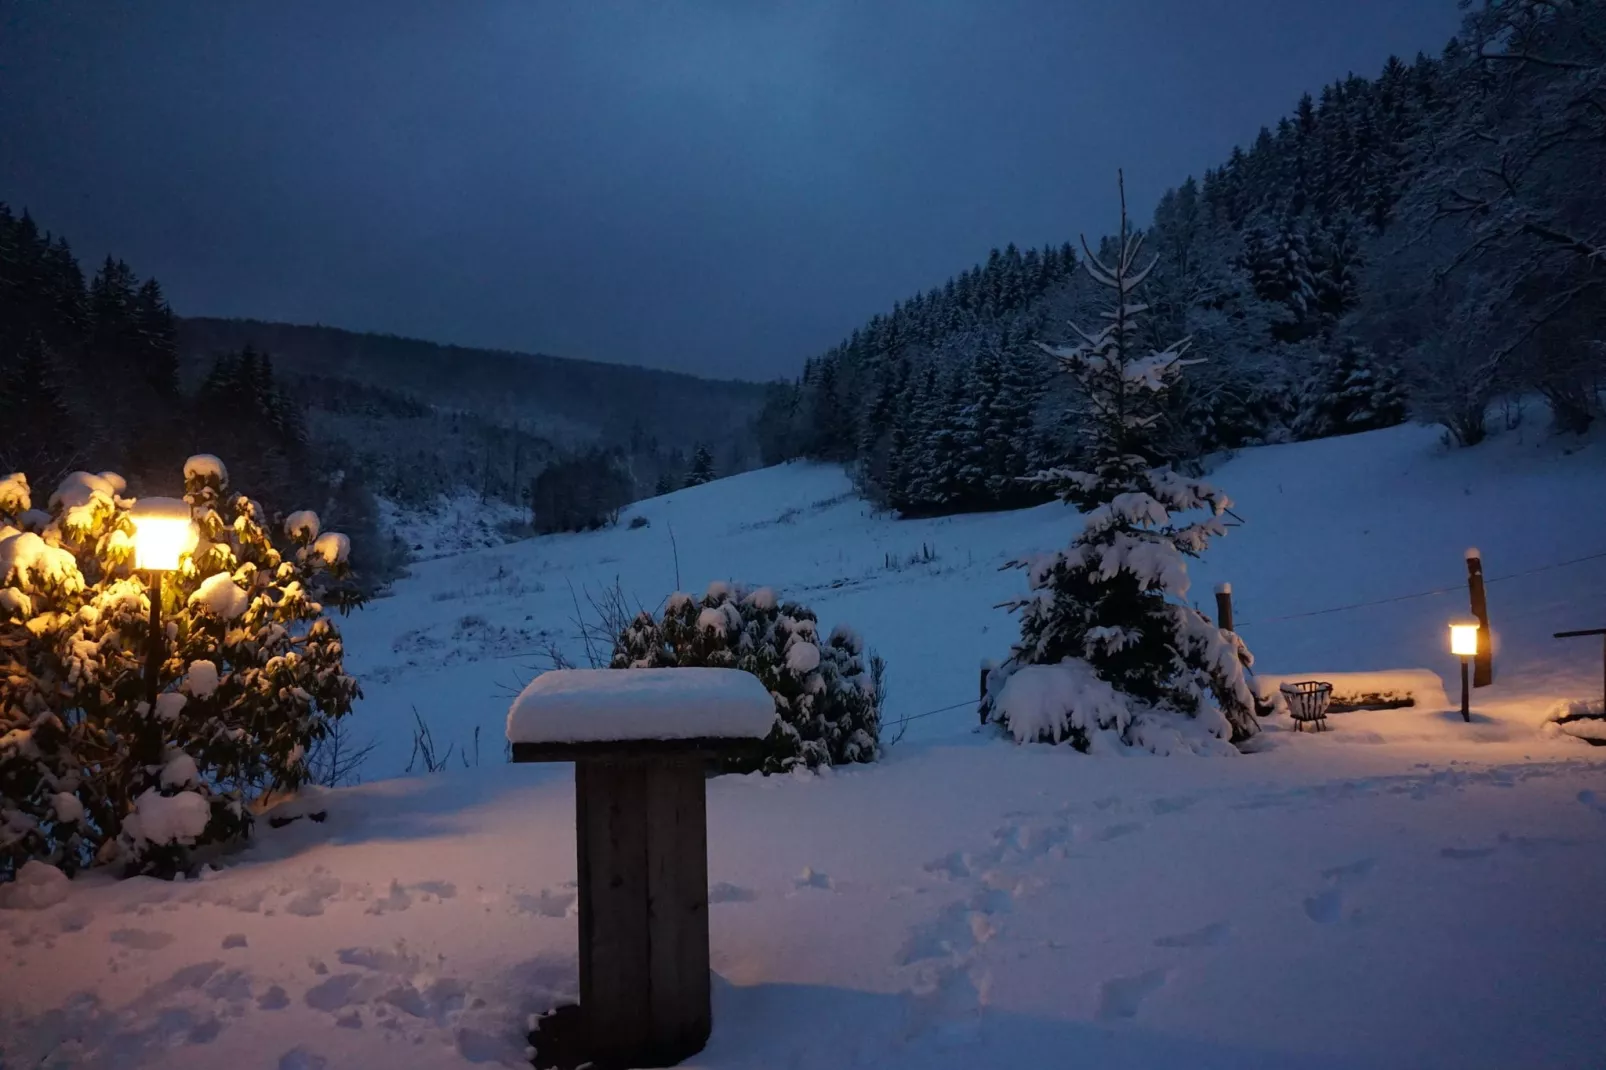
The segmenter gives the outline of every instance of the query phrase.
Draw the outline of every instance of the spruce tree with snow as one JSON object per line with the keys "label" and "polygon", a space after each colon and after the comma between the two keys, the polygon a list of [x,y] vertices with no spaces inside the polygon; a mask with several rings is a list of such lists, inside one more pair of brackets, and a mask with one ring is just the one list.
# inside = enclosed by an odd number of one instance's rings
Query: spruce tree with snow
{"label": "spruce tree with snow", "polygon": [[[1219,517],[1231,503],[1219,489],[1156,465],[1157,437],[1169,393],[1186,366],[1187,338],[1156,351],[1139,349],[1139,318],[1146,308],[1136,295],[1153,264],[1138,266],[1142,238],[1129,230],[1122,185],[1120,230],[1112,255],[1100,258],[1087,248],[1086,270],[1110,296],[1103,327],[1090,333],[1075,327],[1080,345],[1047,349],[1080,387],[1086,469],[1051,468],[1033,477],[1083,512],[1083,528],[1067,549],[1015,564],[1028,571],[1031,594],[1012,605],[1021,613],[1021,636],[1005,663],[990,674],[982,712],[1021,740],[1065,741],[1083,750],[1108,737],[1162,752],[1183,749],[1222,751],[1255,733],[1254,700],[1244,673],[1252,661],[1244,644],[1183,601],[1188,592],[1187,557],[1200,555],[1211,537],[1225,533]],[[1205,517],[1185,522],[1189,512],[1203,512]]]}
{"label": "spruce tree with snow", "polygon": [[716,581],[699,600],[678,591],[670,596],[659,619],[643,611],[617,637],[611,668],[719,667],[739,669],[757,675],[775,699],[776,722],[757,761],[732,763],[728,771],[786,772],[794,768],[874,761],[879,755],[881,688],[873,653],[867,666],[862,642],[853,631],[839,625],[822,643],[815,614],[805,606],[781,601],[771,588],[748,589]]}
{"label": "spruce tree with snow", "polygon": [[1345,340],[1333,351],[1321,357],[1300,391],[1298,413],[1293,426],[1294,435],[1306,439],[1378,429],[1403,423],[1407,416],[1407,396],[1399,370],[1377,359],[1371,350],[1351,340]]}
{"label": "spruce tree with snow", "polygon": [[297,788],[311,776],[311,754],[360,693],[343,668],[342,638],[324,613],[318,594],[346,580],[349,543],[342,534],[322,531],[311,513],[295,514],[289,527],[294,554],[280,551],[256,502],[230,490],[222,462],[203,454],[185,464],[185,499],[198,541],[163,582],[156,708],[148,706],[145,673],[150,641],[148,584],[133,575],[133,525],[124,481],[114,473],[71,473],[48,500],[49,514],[32,509],[32,491],[20,472],[0,481],[0,673],[8,682],[0,698],[0,880],[31,858],[71,871],[93,861],[122,863],[126,871],[170,874],[186,868],[192,847],[238,838],[250,831],[250,804],[267,794]]}
{"label": "spruce tree with snow", "polygon": [[712,481],[716,478],[712,455],[706,444],[698,443],[695,448],[691,465],[687,473],[684,483],[685,487],[695,487]]}

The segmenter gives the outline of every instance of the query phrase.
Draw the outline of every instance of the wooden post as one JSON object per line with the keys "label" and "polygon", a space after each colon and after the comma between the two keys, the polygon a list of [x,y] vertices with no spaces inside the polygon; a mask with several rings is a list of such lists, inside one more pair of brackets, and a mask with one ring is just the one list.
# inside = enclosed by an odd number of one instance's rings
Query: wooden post
{"label": "wooden post", "polygon": [[1480,552],[1475,548],[1469,548],[1466,553],[1471,614],[1479,621],[1478,652],[1474,660],[1473,687],[1488,687],[1493,682],[1492,654],[1492,634],[1487,605],[1484,576]]}
{"label": "wooden post", "polygon": [[600,1066],[669,1067],[703,1050],[712,1029],[707,894],[706,797],[702,758],[690,756],[585,758],[576,763],[577,846],[580,944],[580,996],[590,1057]]}
{"label": "wooden post", "polygon": [[1232,584],[1223,582],[1215,586],[1215,594],[1218,616],[1217,623],[1219,627],[1227,631],[1235,631],[1232,598]]}
{"label": "wooden post", "polygon": [[[984,705],[987,695],[987,685],[989,673],[995,668],[995,663],[990,659],[983,659],[980,664],[979,677],[979,703]],[[979,708],[979,720],[982,725],[986,725],[986,713],[984,708]]]}

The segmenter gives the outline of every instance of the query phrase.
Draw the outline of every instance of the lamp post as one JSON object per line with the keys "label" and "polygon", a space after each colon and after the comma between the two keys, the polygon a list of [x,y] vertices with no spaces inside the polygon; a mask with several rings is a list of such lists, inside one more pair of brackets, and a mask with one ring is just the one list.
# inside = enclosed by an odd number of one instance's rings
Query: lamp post
{"label": "lamp post", "polygon": [[163,574],[178,567],[181,556],[194,548],[196,537],[189,505],[179,498],[147,497],[138,500],[129,513],[134,525],[135,568],[146,572],[150,599],[150,635],[145,678],[146,698],[151,717],[155,715],[163,647],[161,636],[161,603],[163,588]]}
{"label": "lamp post", "polygon": [[1470,722],[1469,669],[1471,659],[1477,655],[1480,624],[1475,620],[1453,622],[1450,626],[1451,652],[1461,659],[1461,711],[1464,721]]}

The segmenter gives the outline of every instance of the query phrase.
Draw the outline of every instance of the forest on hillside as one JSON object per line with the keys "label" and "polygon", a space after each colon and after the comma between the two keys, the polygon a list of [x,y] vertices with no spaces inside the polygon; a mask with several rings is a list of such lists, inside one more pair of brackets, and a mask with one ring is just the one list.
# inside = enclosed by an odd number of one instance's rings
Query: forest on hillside
{"label": "forest on hillside", "polygon": [[[24,472],[36,487],[49,488],[74,469],[121,471],[135,494],[173,494],[185,457],[202,452],[225,457],[235,483],[277,516],[308,506],[352,538],[354,566],[372,584],[396,573],[406,550],[379,528],[378,496],[410,509],[428,509],[440,496],[473,495],[525,507],[533,530],[560,530],[605,522],[629,501],[752,466],[758,460],[749,425],[763,387],[606,363],[470,349],[328,328],[176,317],[157,282],[109,255],[88,279],[67,239],[41,228],[29,213],[0,204],[0,470]],[[685,419],[694,403],[707,406],[703,420]]]}
{"label": "forest on hillside", "polygon": [[[1523,399],[1539,396],[1558,432],[1580,432],[1599,416],[1606,370],[1606,31],[1606,5],[1599,0],[1512,0],[1475,7],[1439,57],[1389,58],[1375,79],[1351,75],[1300,99],[1291,112],[1200,178],[1190,177],[1163,195],[1142,238],[1152,267],[1143,283],[1149,345],[1188,335],[1196,366],[1164,415],[1159,459],[1182,463],[1247,445],[1360,431],[1413,418],[1442,425],[1453,444],[1474,445],[1485,436],[1491,407],[1507,398],[1506,420],[1523,419]],[[767,461],[801,456],[849,463],[870,497],[907,515],[1008,507],[1044,493],[1019,478],[1073,453],[1078,408],[1041,346],[1077,341],[1072,324],[1097,332],[1096,286],[1077,262],[1111,252],[1108,237],[1085,248],[1003,249],[942,285],[898,303],[807,364],[799,380],[774,387],[756,426]],[[1120,161],[1108,160],[1112,192]]]}

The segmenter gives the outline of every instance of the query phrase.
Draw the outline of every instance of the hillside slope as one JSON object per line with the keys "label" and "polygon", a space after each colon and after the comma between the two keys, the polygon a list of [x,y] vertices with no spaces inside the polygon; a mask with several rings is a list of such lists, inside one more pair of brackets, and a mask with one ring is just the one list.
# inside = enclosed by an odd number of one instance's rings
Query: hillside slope
{"label": "hillside slope", "polygon": [[577,988],[573,782],[567,766],[503,765],[499,738],[510,689],[538,667],[526,652],[548,629],[571,657],[585,654],[566,621],[586,592],[614,580],[649,604],[680,586],[726,578],[773,583],[819,608],[824,625],[849,621],[890,658],[893,718],[960,704],[917,721],[881,763],[801,776],[715,778],[707,802],[715,1031],[708,1049],[685,1065],[717,1070],[1099,1066],[1117,1068],[1596,1068],[1605,1045],[1602,895],[1606,895],[1606,750],[1536,726],[1556,699],[1598,694],[1599,646],[1549,640],[1556,627],[1598,625],[1606,573],[1602,446],[1510,433],[1475,449],[1445,452],[1424,429],[1403,429],[1244,453],[1217,472],[1244,517],[1195,578],[1235,582],[1246,635],[1266,668],[1313,672],[1419,666],[1450,674],[1443,623],[1464,608],[1461,552],[1473,541],[1485,552],[1500,646],[1496,687],[1478,694],[1473,725],[1437,707],[1333,715],[1330,733],[1296,735],[1274,717],[1251,755],[1203,759],[1081,755],[974,732],[976,659],[1003,653],[1015,629],[996,603],[1022,590],[1020,573],[996,570],[1005,556],[1061,544],[1075,520],[1063,507],[904,524],[869,515],[836,470],[798,465],[755,472],[637,505],[650,526],[536,540],[423,564],[387,598],[343,623],[367,695],[353,725],[380,742],[368,773],[388,776],[405,765],[415,708],[452,755],[445,772],[309,794],[280,815],[327,814],[278,828],[261,821],[253,845],[188,882],[79,876],[59,904],[0,913],[0,1061],[20,1066],[521,1067],[529,1016],[575,998]]}
{"label": "hillside slope", "polygon": [[[573,623],[576,602],[617,582],[633,604],[656,608],[678,583],[694,593],[716,579],[772,586],[816,609],[824,626],[848,623],[888,659],[893,720],[958,703],[960,708],[909,723],[910,738],[939,739],[971,727],[979,661],[1005,656],[1018,629],[999,604],[1025,592],[1024,574],[999,568],[1017,556],[1054,549],[1070,541],[1075,513],[1057,503],[1023,511],[904,521],[874,515],[837,468],[796,463],[753,472],[636,504],[616,529],[591,534],[549,537],[418,565],[412,579],[349,623],[349,650],[368,697],[364,722],[384,740],[373,775],[388,775],[405,762],[409,707],[415,705],[441,739],[465,741],[477,726],[485,738],[498,739],[506,692],[548,664],[537,652],[554,639],[578,663],[586,656]],[[1212,474],[1244,520],[1192,567],[1192,600],[1211,608],[1214,583],[1233,583],[1240,630],[1266,671],[1341,671],[1412,666],[1452,674],[1444,625],[1466,611],[1464,550],[1480,547],[1488,576],[1497,578],[1606,550],[1606,504],[1600,494],[1606,442],[1551,438],[1537,429],[1519,428],[1472,450],[1445,450],[1434,429],[1409,427],[1245,451]],[[1597,593],[1606,587],[1606,557],[1489,584],[1489,599],[1500,646],[1496,686],[1479,697],[1493,704],[1598,687],[1598,650],[1551,641],[1551,630],[1600,625]],[[1440,589],[1441,593],[1338,612],[1319,611]],[[639,514],[650,526],[628,528]]]}

